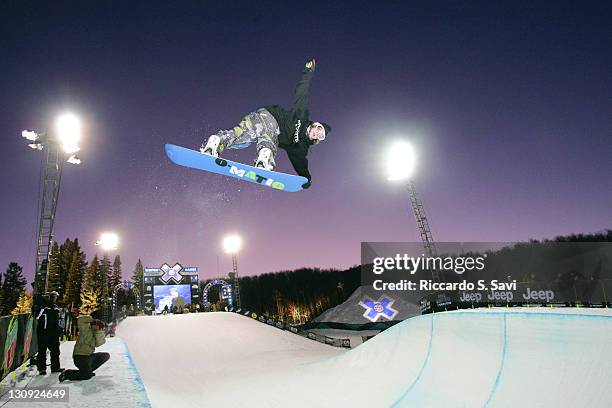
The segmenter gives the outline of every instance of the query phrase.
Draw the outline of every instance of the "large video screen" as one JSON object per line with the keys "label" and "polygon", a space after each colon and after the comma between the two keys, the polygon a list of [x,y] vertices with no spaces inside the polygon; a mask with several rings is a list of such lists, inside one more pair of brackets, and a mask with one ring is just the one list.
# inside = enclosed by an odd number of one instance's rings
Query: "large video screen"
{"label": "large video screen", "polygon": [[181,285],[155,285],[153,288],[153,294],[156,313],[161,313],[167,305],[168,311],[171,311],[173,306],[180,308],[191,304],[191,289],[189,284],[185,284]]}

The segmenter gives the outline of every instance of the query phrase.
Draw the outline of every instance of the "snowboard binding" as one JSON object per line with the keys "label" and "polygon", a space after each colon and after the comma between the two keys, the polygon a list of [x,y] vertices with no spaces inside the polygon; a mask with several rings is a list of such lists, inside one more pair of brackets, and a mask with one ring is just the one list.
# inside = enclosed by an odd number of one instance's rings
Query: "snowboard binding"
{"label": "snowboard binding", "polygon": [[255,163],[255,167],[260,168],[267,170],[273,171],[275,167],[275,163],[272,156],[272,152],[270,148],[261,148],[258,155],[257,159],[253,162]]}
{"label": "snowboard binding", "polygon": [[201,153],[212,156],[216,158],[219,157],[219,154],[222,149],[220,149],[220,137],[216,135],[211,135],[206,144],[201,146],[200,151]]}

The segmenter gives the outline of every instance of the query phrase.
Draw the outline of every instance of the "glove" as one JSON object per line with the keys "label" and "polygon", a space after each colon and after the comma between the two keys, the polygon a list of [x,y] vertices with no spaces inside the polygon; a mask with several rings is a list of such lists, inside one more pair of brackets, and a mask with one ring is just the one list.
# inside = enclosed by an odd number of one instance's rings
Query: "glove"
{"label": "glove", "polygon": [[316,64],[316,62],[314,58],[306,62],[305,67],[306,72],[314,72]]}
{"label": "glove", "polygon": [[311,183],[309,180],[308,182],[302,185],[303,190],[304,189],[308,189],[311,185]]}

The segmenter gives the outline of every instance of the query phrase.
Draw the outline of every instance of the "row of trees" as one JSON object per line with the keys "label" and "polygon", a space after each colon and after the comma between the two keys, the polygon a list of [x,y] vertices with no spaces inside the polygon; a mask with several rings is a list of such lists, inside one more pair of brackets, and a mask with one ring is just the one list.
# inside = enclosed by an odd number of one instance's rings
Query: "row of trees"
{"label": "row of trees", "polygon": [[344,302],[360,284],[360,267],[356,266],[347,270],[308,268],[244,277],[240,279],[241,301],[243,307],[289,323],[300,324],[308,322],[326,310]]}
{"label": "row of trees", "polygon": [[[241,296],[243,308],[258,312],[291,323],[304,323],[313,319],[327,309],[335,306],[345,301],[360,284],[360,265],[343,271],[334,270],[306,269],[244,277],[240,279]],[[503,250],[490,257],[487,262],[491,267],[510,268],[516,258],[524,258],[527,251],[530,255],[537,254],[536,258],[543,260],[548,259],[540,253],[546,250],[548,243],[579,242],[612,242],[612,230],[608,229],[604,231],[591,234],[572,234],[564,236],[558,236],[550,240],[531,240],[526,243],[521,243],[510,249]],[[570,248],[565,247],[557,249],[567,255],[573,253]],[[573,274],[569,277],[575,284],[575,280],[589,278]],[[547,270],[539,270],[540,275],[545,275]],[[588,285],[585,290],[589,289]]]}
{"label": "row of trees", "polygon": [[[344,302],[360,284],[360,267],[356,266],[347,270],[327,270],[307,268],[240,278],[241,301],[243,308],[268,315],[290,323],[305,323],[329,308]],[[48,291],[58,291],[61,305],[67,308],[74,315],[110,307],[110,299],[115,289],[122,281],[122,263],[118,254],[112,262],[106,253],[101,259],[96,254],[88,264],[77,239],[68,239],[61,245],[54,243],[51,250],[48,267]],[[26,282],[22,274],[22,269],[17,263],[11,262],[4,275],[0,274],[0,315],[6,315],[15,310],[23,310],[28,308],[28,297],[24,295]],[[121,289],[117,291],[117,306],[136,306],[138,295],[142,306],[144,266],[138,259],[131,278],[133,287],[139,289],[126,291]],[[543,244],[550,242],[612,242],[612,229],[601,233],[572,235],[543,241]],[[539,241],[532,240],[515,248],[515,252],[524,247],[530,248],[537,245]],[[212,290],[208,297],[211,302],[218,302],[219,294]],[[206,282],[201,281],[200,286],[200,298]]]}
{"label": "row of trees", "polygon": [[[60,246],[56,241],[52,244],[47,265],[48,283],[48,292],[55,291],[59,294],[58,301],[59,305],[65,307],[75,316],[82,313],[89,314],[96,310],[103,309],[110,309],[113,292],[116,291],[118,307],[136,303],[136,296],[134,292],[117,289],[122,283],[122,264],[120,256],[116,255],[112,262],[107,253],[100,258],[96,254],[91,261],[87,262],[86,254],[82,251],[78,239],[72,240],[68,239]],[[12,261],[4,274],[0,274],[0,315],[7,315],[14,311],[26,312],[31,310],[31,296],[26,293],[26,280],[23,276],[22,267]],[[139,259],[132,277],[133,284],[138,288],[142,287],[144,267]]]}
{"label": "row of trees", "polygon": [[[305,323],[327,309],[343,302],[359,285],[359,268],[356,267],[346,271],[313,269],[302,269],[240,278],[241,294],[243,307],[292,323]],[[67,240],[60,246],[54,242],[49,259],[48,278],[48,290],[59,292],[59,305],[65,307],[75,316],[83,313],[88,314],[96,310],[110,307],[110,298],[114,289],[122,282],[122,271],[121,260],[118,254],[112,263],[106,254],[100,260],[96,254],[88,264],[77,240]],[[32,304],[31,297],[25,293],[26,281],[22,274],[22,267],[12,261],[4,274],[0,274],[0,307],[1,315],[29,312]],[[139,291],[119,289],[117,293],[117,307],[134,305],[142,287],[144,267],[139,259],[133,271],[132,283]],[[218,300],[218,294],[214,290],[208,296],[213,303]],[[200,292],[206,282],[202,281],[200,285]]]}
{"label": "row of trees", "polygon": [[81,313],[90,313],[100,308],[107,308],[110,304],[110,298],[114,288],[122,282],[122,266],[120,256],[116,255],[112,264],[108,254],[104,254],[101,260],[96,253],[91,262],[87,263],[86,256],[79,246],[78,238],[73,240],[68,239],[60,246],[57,242],[53,243],[50,251],[47,271],[48,277],[48,292],[55,291],[59,293],[59,304],[67,309],[74,315]]}

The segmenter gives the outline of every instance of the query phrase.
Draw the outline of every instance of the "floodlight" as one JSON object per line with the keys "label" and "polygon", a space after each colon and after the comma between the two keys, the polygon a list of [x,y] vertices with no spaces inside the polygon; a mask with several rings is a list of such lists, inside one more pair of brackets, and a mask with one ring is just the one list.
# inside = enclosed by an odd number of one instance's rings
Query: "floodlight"
{"label": "floodlight", "polygon": [[388,180],[393,181],[398,181],[408,179],[413,175],[415,164],[415,155],[413,147],[409,144],[405,142],[401,142],[392,146],[388,154],[387,159]]}
{"label": "floodlight", "polygon": [[32,143],[28,144],[29,147],[36,150],[43,150],[44,146],[43,144],[39,143]]}
{"label": "floodlight", "polygon": [[119,238],[116,233],[109,232],[105,233],[104,233],[100,236],[100,240],[96,242],[96,245],[98,245],[102,247],[102,249],[106,251],[113,250],[117,249],[119,242]]}
{"label": "floodlight", "polygon": [[240,249],[241,243],[241,239],[239,236],[235,235],[229,235],[224,239],[223,244],[225,251],[229,253],[236,253]]}
{"label": "floodlight", "polygon": [[80,158],[79,158],[74,154],[72,154],[67,160],[68,163],[73,164],[80,164],[81,162]]}
{"label": "floodlight", "polygon": [[70,113],[66,113],[57,118],[56,125],[56,130],[58,139],[66,153],[71,154],[75,153],[81,149],[78,146],[81,134],[81,124],[78,118],[74,115]]}
{"label": "floodlight", "polygon": [[23,137],[33,142],[38,140],[39,139],[39,135],[36,132],[27,130],[23,130],[22,133],[22,137]]}

